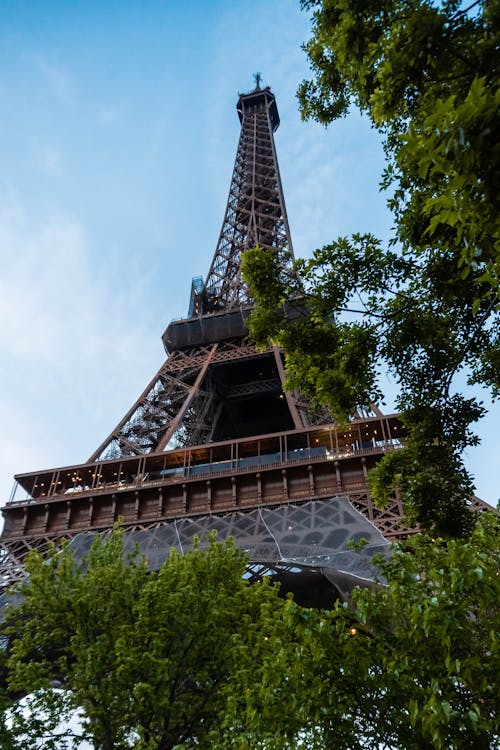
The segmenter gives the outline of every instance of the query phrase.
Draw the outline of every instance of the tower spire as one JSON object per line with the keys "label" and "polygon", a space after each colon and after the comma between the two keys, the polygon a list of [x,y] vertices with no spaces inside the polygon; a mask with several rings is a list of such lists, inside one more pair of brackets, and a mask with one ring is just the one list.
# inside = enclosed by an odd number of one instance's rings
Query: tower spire
{"label": "tower spire", "polygon": [[260,89],[261,73],[255,73],[256,88],[248,94],[240,94],[237,104],[237,110],[241,125],[241,130],[223,223],[213,259],[205,283],[205,296],[203,312],[215,312],[249,304],[248,292],[241,278],[241,256],[247,249],[258,246],[279,251],[283,264],[291,268],[293,250],[273,134],[280,123],[275,97],[270,88]]}

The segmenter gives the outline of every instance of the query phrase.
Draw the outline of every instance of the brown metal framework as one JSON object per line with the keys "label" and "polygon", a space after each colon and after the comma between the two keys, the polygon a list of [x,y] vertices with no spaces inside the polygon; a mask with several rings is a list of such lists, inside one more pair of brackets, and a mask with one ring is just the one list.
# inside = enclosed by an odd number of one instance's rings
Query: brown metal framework
{"label": "brown metal framework", "polygon": [[241,124],[241,131],[223,224],[214,257],[205,283],[206,297],[206,311],[224,310],[249,303],[248,292],[241,278],[241,254],[247,249],[258,246],[281,252],[284,259],[290,262],[293,256],[293,251],[273,135],[280,123],[274,95],[267,87],[239,97],[237,109]]}
{"label": "brown metal framework", "polygon": [[[223,224],[211,266],[204,284],[193,282],[189,319],[170,326],[164,336],[165,345],[170,354],[163,366],[121,421],[91,456],[89,462],[101,459],[143,454],[178,446],[191,445],[213,440],[224,433],[220,420],[224,405],[237,397],[234,382],[231,389],[216,376],[222,371],[216,366],[223,362],[257,360],[265,363],[266,357],[245,342],[246,329],[243,320],[228,323],[228,311],[250,305],[248,292],[241,278],[240,268],[242,252],[257,245],[279,252],[283,268],[291,274],[293,251],[273,135],[280,123],[275,98],[269,88],[256,88],[252,93],[240,95],[237,105],[241,131]],[[275,352],[276,369],[268,370],[268,382],[264,383],[260,368],[252,368],[256,379],[239,385],[256,394],[267,388],[286,400],[292,421],[283,426],[303,427],[311,423],[305,407],[300,408],[296,397],[283,392],[284,371],[281,357]],[[194,346],[191,338],[184,344],[176,343],[173,351],[167,340],[170,327],[184,332],[196,326]],[[211,325],[211,336],[203,332]],[[217,340],[217,328],[223,330]]]}
{"label": "brown metal framework", "polygon": [[388,509],[381,510],[374,507],[366,482],[367,473],[385,453],[400,448],[402,427],[396,415],[353,421],[346,430],[329,425],[289,431],[141,455],[17,475],[17,491],[3,511],[5,519],[2,541],[4,555],[0,562],[0,582],[10,582],[23,576],[23,558],[31,549],[46,550],[49,544],[85,531],[102,531],[111,528],[119,518],[129,530],[143,530],[164,525],[176,519],[199,516],[223,516],[236,510],[242,511],[341,496],[345,497],[388,538],[403,536],[409,532],[402,524],[401,502],[397,496]]}
{"label": "brown metal framework", "polygon": [[[236,513],[261,514],[279,506],[284,510],[292,503],[304,529],[324,512],[335,523],[334,503],[344,503],[343,516],[354,513],[389,539],[410,533],[402,523],[402,508],[398,495],[385,511],[374,507],[366,481],[368,472],[384,454],[402,447],[402,428],[396,415],[385,416],[374,406],[371,416],[357,416],[346,429],[330,424],[328,414],[312,416],[304,398],[284,391],[285,375],[283,353],[274,348],[259,352],[246,341],[246,320],[252,305],[240,274],[242,252],[256,245],[278,252],[284,274],[292,274],[293,252],[273,136],[280,122],[276,102],[271,90],[257,88],[249,94],[240,95],[237,108],[242,127],[222,230],[206,281],[193,280],[189,318],[170,324],[162,337],[169,357],[128,412],[85,464],[17,475],[17,491],[3,510],[5,524],[0,543],[0,588],[24,577],[23,560],[31,548],[45,553],[49,544],[87,532],[108,531],[119,518],[131,533],[161,528],[195,517],[205,530],[209,524],[232,524]],[[317,545],[318,527],[303,535],[302,546]],[[254,563],[271,562],[255,551]],[[236,538],[246,524],[234,525]],[[323,511],[315,503],[323,501]]]}
{"label": "brown metal framework", "polygon": [[[202,345],[184,351],[180,350],[172,352],[164,364],[135,403],[114,430],[90,457],[89,462],[123,456],[140,455],[179,446],[194,445],[212,441],[217,430],[224,402],[235,399],[269,392],[286,401],[295,428],[300,428],[309,424],[307,405],[295,395],[282,391],[285,375],[281,353],[274,348],[262,353],[241,338],[234,340]],[[236,363],[255,364],[256,379],[237,383],[219,384],[217,376],[224,367]],[[272,361],[274,365],[270,372],[272,376],[264,380],[258,373],[263,372],[258,366]]]}

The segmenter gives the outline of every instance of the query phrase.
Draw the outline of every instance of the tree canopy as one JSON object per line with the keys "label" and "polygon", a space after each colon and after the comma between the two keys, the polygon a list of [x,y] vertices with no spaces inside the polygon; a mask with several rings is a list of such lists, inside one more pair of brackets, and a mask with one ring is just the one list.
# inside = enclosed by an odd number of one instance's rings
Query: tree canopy
{"label": "tree canopy", "polygon": [[88,739],[96,750],[134,747],[141,750],[166,750],[214,745],[220,734],[229,695],[239,698],[242,678],[247,683],[267,644],[262,634],[270,636],[284,602],[278,598],[278,589],[263,583],[250,586],[244,577],[246,556],[231,543],[221,544],[212,537],[207,549],[196,547],[182,555],[172,552],[158,572],[150,572],[139,555],[127,560],[123,554],[122,531],[116,530],[107,538],[97,537],[85,566],[75,560],[69,547],[45,560],[33,552],[27,563],[28,578],[21,586],[22,602],[12,609],[3,630],[10,642],[4,678],[4,695],[13,697],[32,692],[39,701],[32,721],[26,721],[21,710],[16,712],[19,723],[15,733],[23,738],[19,748],[38,749],[40,716],[45,716],[45,748],[69,748],[73,730],[64,738],[57,729],[61,716],[82,711],[82,738]]}
{"label": "tree canopy", "polygon": [[[266,726],[273,711],[284,711],[288,732],[267,747],[284,749],[303,746],[311,750],[381,750],[438,748],[493,750],[500,738],[499,704],[496,683],[500,664],[498,640],[500,579],[497,573],[499,560],[498,521],[494,514],[484,513],[470,539],[434,539],[421,534],[395,547],[389,560],[378,559],[381,586],[353,590],[350,603],[336,606],[330,613],[303,609],[289,602],[278,639],[294,634],[295,648],[270,654],[264,661],[261,688],[250,693],[247,709],[249,724],[259,730]],[[295,731],[295,743],[289,740]]]}
{"label": "tree canopy", "polygon": [[[382,371],[390,371],[400,387],[397,406],[407,430],[407,449],[386,456],[371,475],[374,498],[384,504],[395,487],[400,488],[408,518],[439,534],[468,534],[474,521],[466,506],[475,487],[460,458],[465,448],[479,442],[471,427],[485,413],[480,399],[463,394],[463,381],[488,388],[494,399],[500,395],[500,223],[499,216],[500,92],[498,83],[500,3],[496,0],[472,3],[468,8],[453,0],[439,3],[421,0],[304,0],[303,7],[312,13],[312,36],[305,46],[314,76],[298,88],[302,115],[328,124],[357,105],[383,136],[388,166],[380,179],[395,220],[393,237],[387,248],[369,234],[338,238],[296,265],[304,286],[290,285],[280,273],[279,257],[254,250],[244,255],[244,273],[258,307],[249,326],[255,341],[264,346],[270,339],[285,348],[289,387],[301,390],[318,407],[328,407],[334,418],[343,423],[357,410],[381,399],[378,380]],[[290,323],[279,305],[295,298],[310,314]]]}
{"label": "tree canopy", "polygon": [[[172,554],[159,571],[147,573],[140,556],[125,561],[120,532],[96,540],[85,568],[75,562],[68,548],[45,563],[35,554],[29,561],[30,579],[21,585],[23,600],[12,608],[0,631],[10,644],[2,653],[2,695],[0,739],[5,750],[70,750],[86,738],[95,749],[128,748],[155,750],[209,747],[218,750],[324,750],[405,750],[427,748],[493,749],[500,738],[496,682],[499,671],[500,590],[498,517],[484,512],[469,539],[433,539],[421,534],[394,546],[391,557],[376,560],[377,585],[353,590],[349,603],[338,604],[330,611],[310,610],[278,597],[277,587],[265,583],[248,585],[243,578],[246,556],[232,546],[212,541],[207,549],[196,548],[185,555]],[[15,703],[21,694],[31,692],[31,714]],[[76,711],[82,712],[82,725],[60,723]]]}

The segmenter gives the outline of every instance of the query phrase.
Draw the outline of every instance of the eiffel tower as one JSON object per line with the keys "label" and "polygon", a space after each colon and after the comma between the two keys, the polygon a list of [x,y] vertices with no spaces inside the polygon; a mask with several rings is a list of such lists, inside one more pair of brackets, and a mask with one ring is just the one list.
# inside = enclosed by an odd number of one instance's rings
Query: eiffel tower
{"label": "eiffel tower", "polygon": [[128,412],[86,463],[17,475],[15,491],[3,511],[5,523],[0,542],[0,585],[4,587],[24,577],[23,560],[32,548],[45,553],[49,544],[69,537],[78,555],[87,552],[94,533],[108,530],[119,520],[125,527],[127,544],[139,543],[152,567],[159,566],[171,547],[188,548],[195,533],[201,538],[214,527],[222,538],[231,535],[250,555],[249,576],[273,575],[308,603],[336,595],[369,575],[362,561],[347,547],[348,539],[366,537],[370,552],[385,550],[390,539],[409,533],[402,524],[402,505],[397,495],[388,509],[375,509],[366,481],[368,472],[385,453],[402,447],[403,428],[396,415],[384,415],[378,410],[355,418],[347,428],[338,428],[326,418],[313,420],[303,397],[284,391],[284,354],[276,348],[258,352],[247,340],[246,321],[253,305],[240,273],[241,253],[257,245],[280,252],[284,271],[292,274],[293,251],[273,135],[280,123],[275,97],[269,87],[261,88],[259,75],[254,90],[238,97],[237,108],[241,130],[222,228],[207,277],[193,279],[187,319],[170,323],[162,337],[168,358]]}

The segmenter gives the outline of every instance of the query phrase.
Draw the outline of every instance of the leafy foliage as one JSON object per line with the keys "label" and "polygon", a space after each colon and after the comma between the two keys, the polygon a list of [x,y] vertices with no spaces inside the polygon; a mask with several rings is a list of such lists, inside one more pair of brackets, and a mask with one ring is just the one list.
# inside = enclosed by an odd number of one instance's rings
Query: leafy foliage
{"label": "leafy foliage", "polygon": [[481,403],[459,393],[460,379],[489,388],[494,398],[500,396],[500,279],[499,162],[500,148],[498,67],[500,60],[497,32],[500,10],[498,0],[471,3],[468,9],[451,0],[438,4],[425,0],[303,0],[303,8],[313,11],[311,40],[305,46],[315,78],[299,87],[302,114],[327,124],[346,113],[354,101],[384,137],[388,165],[382,179],[395,219],[394,237],[388,249],[368,234],[338,239],[296,265],[304,283],[302,305],[311,315],[294,321],[283,310],[283,300],[297,298],[297,289],[280,282],[276,290],[270,267],[261,277],[254,271],[262,254],[251,250],[243,269],[258,308],[249,330],[261,346],[269,338],[286,349],[290,387],[303,391],[318,406],[328,406],[334,418],[343,423],[357,410],[381,399],[377,384],[382,369],[392,372],[400,388],[398,407],[408,434],[406,452],[384,458],[372,477],[374,495],[382,503],[397,486],[402,490],[407,516],[439,534],[469,534],[473,519],[465,510],[474,486],[459,457],[465,448],[478,442],[470,427],[485,413]]}
{"label": "leafy foliage", "polygon": [[[500,736],[496,682],[500,666],[498,633],[500,626],[498,599],[500,592],[498,519],[490,513],[482,515],[470,539],[434,539],[421,535],[394,548],[391,558],[378,560],[383,586],[353,590],[350,604],[339,605],[331,612],[308,611],[288,601],[280,632],[273,636],[283,642],[293,638],[295,647],[277,652],[271,648],[263,663],[259,689],[247,692],[247,722],[259,734],[268,729],[273,716],[282,715],[283,731],[268,735],[267,747],[275,750],[302,746],[313,750],[334,747],[338,750],[413,748],[475,748],[487,750],[497,746]],[[255,745],[235,744],[239,748],[249,748]]]}
{"label": "leafy foliage", "polygon": [[[499,517],[485,512],[469,539],[433,539],[421,534],[393,548],[392,557],[377,559],[379,585],[352,591],[350,602],[328,611],[301,608],[291,599],[278,599],[277,587],[261,584],[248,585],[242,577],[246,557],[231,544],[223,545],[212,539],[207,549],[196,548],[183,556],[173,554],[158,572],[147,573],[139,556],[125,562],[120,531],[95,542],[86,570],[77,566],[67,549],[44,564],[36,554],[29,559],[30,579],[22,585],[24,600],[11,610],[3,629],[11,644],[4,653],[2,749],[13,750],[69,750],[84,737],[96,748],[131,748],[153,750],[211,747],[215,750],[324,750],[370,750],[424,748],[493,748],[500,738],[496,685],[499,668]],[[76,709],[83,709],[83,729],[79,732],[59,722]],[[35,687],[30,715],[14,700]]]}
{"label": "leafy foliage", "polygon": [[[31,553],[27,566],[29,577],[21,586],[23,601],[11,610],[4,628],[11,646],[7,662],[7,696],[37,691],[42,716],[54,715],[53,707],[83,711],[81,738],[89,739],[97,750],[134,747],[143,750],[211,746],[212,736],[223,723],[228,697],[239,694],[239,683],[250,674],[264,644],[262,632],[271,633],[282,605],[277,589],[265,584],[250,587],[243,578],[246,556],[229,543],[224,545],[211,538],[208,549],[196,548],[182,556],[173,552],[158,572],[148,572],[141,557],[124,558],[121,532],[117,529],[106,539],[98,537],[93,545],[85,569],[76,563],[68,547],[45,562],[37,553]],[[39,712],[15,727],[17,736],[23,736],[23,750],[36,750],[40,736]],[[65,688],[61,693],[52,689],[54,684]],[[70,741],[71,728],[61,740]]]}

